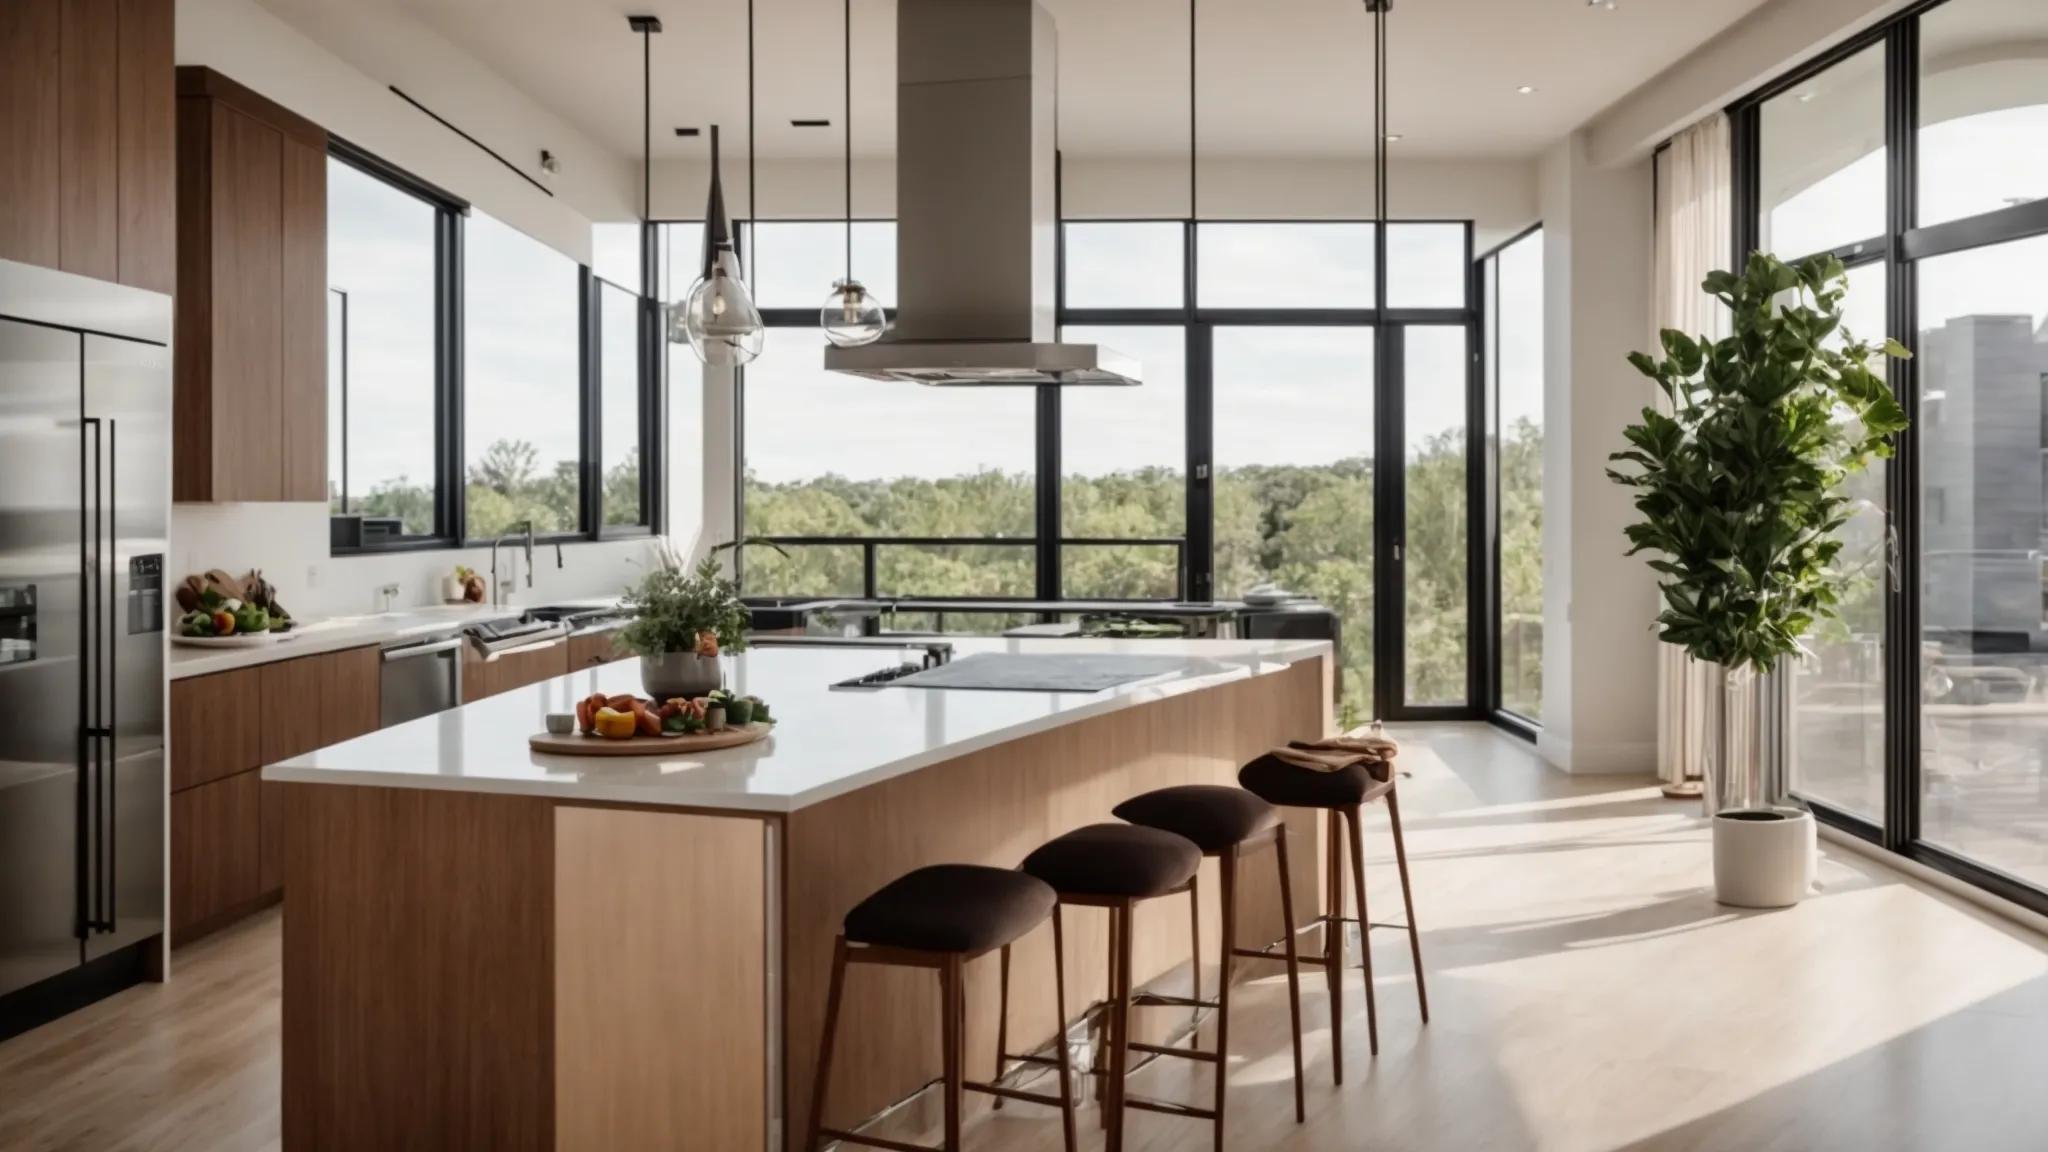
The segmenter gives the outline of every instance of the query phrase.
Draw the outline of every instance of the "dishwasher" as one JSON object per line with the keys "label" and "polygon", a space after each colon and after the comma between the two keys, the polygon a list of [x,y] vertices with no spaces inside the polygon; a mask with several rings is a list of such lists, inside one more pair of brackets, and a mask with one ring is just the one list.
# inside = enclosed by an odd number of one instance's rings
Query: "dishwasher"
{"label": "dishwasher", "polygon": [[380,727],[388,727],[453,708],[461,704],[462,646],[466,639],[461,634],[403,641],[386,647],[381,651],[380,704]]}

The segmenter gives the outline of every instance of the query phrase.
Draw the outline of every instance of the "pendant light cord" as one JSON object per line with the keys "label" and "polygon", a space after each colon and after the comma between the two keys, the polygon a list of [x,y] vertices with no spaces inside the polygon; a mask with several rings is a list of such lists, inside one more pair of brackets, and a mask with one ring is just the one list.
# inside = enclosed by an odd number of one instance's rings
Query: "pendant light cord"
{"label": "pendant light cord", "polygon": [[[755,0],[747,0],[748,109],[748,133],[749,155],[748,174],[749,206],[748,221],[750,241],[758,239],[756,142]],[[742,265],[742,274],[750,285],[756,282],[750,251]]]}
{"label": "pendant light cord", "polygon": [[1188,11],[1189,108],[1188,113],[1189,161],[1189,219],[1192,226],[1198,219],[1198,199],[1197,70],[1197,0],[1189,0]]}
{"label": "pendant light cord", "polygon": [[853,168],[851,149],[851,43],[850,0],[843,0],[843,31],[844,35],[843,86],[844,188],[846,222],[845,241],[845,280],[850,284],[853,280],[853,245],[852,230],[853,218],[851,197]]}
{"label": "pendant light cord", "polygon": [[[1373,63],[1375,140],[1374,145],[1375,299],[1383,319],[1387,312],[1389,232],[1388,223],[1388,171],[1389,121],[1387,103],[1387,16],[1393,0],[1370,0],[1374,14],[1374,58]],[[1383,323],[1375,338],[1375,371],[1378,382],[1389,381],[1392,365],[1392,351],[1386,327]]]}
{"label": "pendant light cord", "polygon": [[642,30],[643,46],[643,224],[651,219],[651,28],[644,25]]}

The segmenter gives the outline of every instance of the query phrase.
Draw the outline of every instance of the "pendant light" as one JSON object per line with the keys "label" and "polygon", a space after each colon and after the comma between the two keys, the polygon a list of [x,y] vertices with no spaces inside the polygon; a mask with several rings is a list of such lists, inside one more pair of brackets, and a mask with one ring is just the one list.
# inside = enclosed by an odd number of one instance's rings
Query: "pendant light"
{"label": "pendant light", "polygon": [[[710,125],[710,175],[701,272],[682,304],[673,309],[668,339],[673,343],[688,342],[702,363],[718,367],[741,367],[758,357],[765,343],[765,325],[748,289],[725,207],[720,168],[719,126]],[[749,134],[752,139],[754,64],[753,37],[753,3],[748,1]],[[753,180],[749,180],[750,206],[753,200]],[[752,172],[751,146],[748,166]]]}
{"label": "pendant light", "polygon": [[843,0],[844,52],[843,77],[844,90],[843,111],[845,187],[845,273],[843,279],[835,281],[831,292],[821,309],[820,322],[828,341],[839,347],[851,347],[872,343],[883,335],[888,325],[884,305],[852,274],[853,216],[851,202],[852,163],[851,148],[851,45],[850,0]]}

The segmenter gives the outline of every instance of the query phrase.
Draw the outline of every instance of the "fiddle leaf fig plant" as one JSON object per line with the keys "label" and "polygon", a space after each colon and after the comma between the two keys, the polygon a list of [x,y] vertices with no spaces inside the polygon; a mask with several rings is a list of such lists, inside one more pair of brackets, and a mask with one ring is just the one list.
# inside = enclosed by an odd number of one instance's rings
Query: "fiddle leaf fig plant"
{"label": "fiddle leaf fig plant", "polygon": [[1844,268],[1828,254],[1791,265],[1759,252],[1739,274],[1716,270],[1702,286],[1730,309],[1731,336],[1713,341],[1665,328],[1660,357],[1632,352],[1630,362],[1658,385],[1671,406],[1668,414],[1650,406],[1624,432],[1630,448],[1612,454],[1608,477],[1632,491],[1641,520],[1626,527],[1630,554],[1654,553],[1648,564],[1661,575],[1660,637],[1702,661],[1763,671],[1801,649],[1800,640],[1817,621],[1832,617],[1840,600],[1841,578],[1832,566],[1843,544],[1835,534],[1852,512],[1843,481],[1874,459],[1891,456],[1891,439],[1909,420],[1882,377],[1883,358],[1911,355],[1896,339],[1867,344],[1843,327]]}

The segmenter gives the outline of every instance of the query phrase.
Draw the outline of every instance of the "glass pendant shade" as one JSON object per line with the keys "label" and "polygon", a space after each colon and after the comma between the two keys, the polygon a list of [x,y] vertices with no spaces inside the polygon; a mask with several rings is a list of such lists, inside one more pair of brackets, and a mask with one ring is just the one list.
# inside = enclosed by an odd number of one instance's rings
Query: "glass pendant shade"
{"label": "glass pendant shade", "polygon": [[728,367],[748,364],[760,354],[765,340],[765,325],[739,273],[737,259],[728,247],[717,255],[708,273],[695,283],[672,319],[671,340],[675,340],[677,327],[703,363],[708,365]]}
{"label": "glass pendant shade", "polygon": [[730,367],[748,364],[760,354],[765,341],[765,324],[748,290],[725,210],[719,166],[719,127],[710,126],[710,180],[707,204],[702,272],[682,302],[671,308],[668,336],[670,343],[689,343],[700,360],[708,366]]}
{"label": "glass pendant shade", "polygon": [[888,326],[885,310],[881,302],[856,279],[849,278],[835,281],[832,292],[821,309],[820,318],[825,335],[836,347],[851,347],[871,343],[884,334]]}

